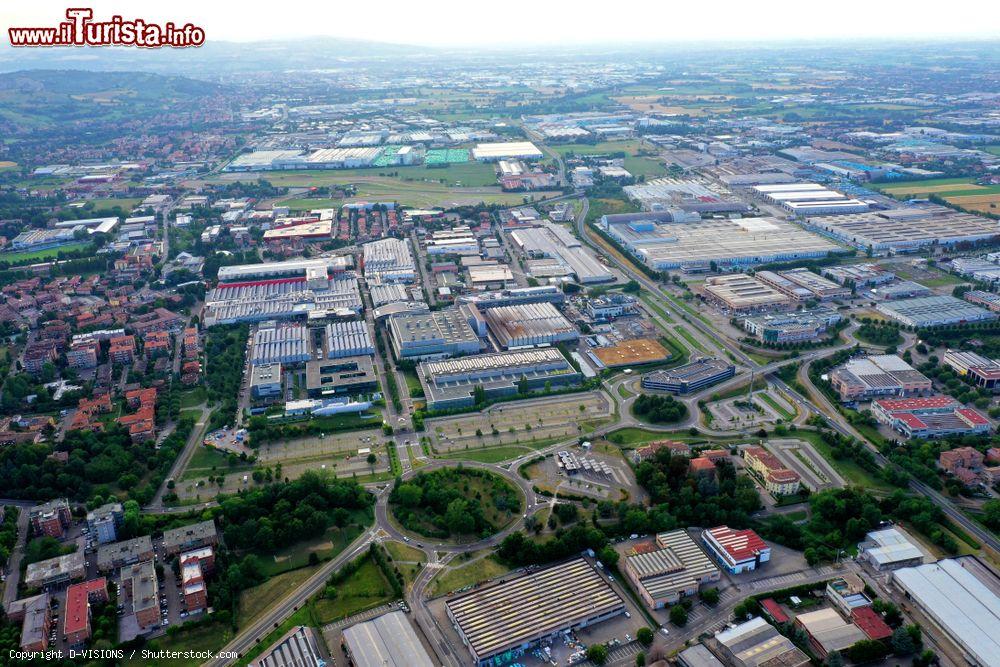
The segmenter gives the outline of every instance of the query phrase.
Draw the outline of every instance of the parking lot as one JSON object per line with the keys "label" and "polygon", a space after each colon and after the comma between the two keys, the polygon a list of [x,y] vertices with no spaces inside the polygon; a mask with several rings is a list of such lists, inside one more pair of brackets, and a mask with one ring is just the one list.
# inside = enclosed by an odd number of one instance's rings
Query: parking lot
{"label": "parking lot", "polygon": [[575,457],[577,461],[589,460],[607,465],[611,474],[584,469],[572,473],[560,466],[558,453],[546,457],[543,461],[531,465],[526,470],[533,485],[557,495],[561,493],[586,496],[599,500],[609,500],[613,501],[626,500],[637,503],[643,502],[648,494],[636,482],[633,471],[622,457],[576,445],[568,447],[564,450]]}
{"label": "parking lot", "polygon": [[814,492],[829,488],[842,487],[846,484],[843,479],[833,468],[826,459],[817,452],[810,443],[796,439],[770,439],[768,443],[768,448],[785,466],[799,474],[804,485]]}
{"label": "parking lot", "polygon": [[482,412],[432,420],[427,423],[427,430],[435,452],[442,453],[456,450],[507,445],[521,445],[532,447],[544,443],[586,435],[592,422],[609,418],[614,410],[611,401],[600,392],[588,392],[542,399],[532,399],[495,405]]}

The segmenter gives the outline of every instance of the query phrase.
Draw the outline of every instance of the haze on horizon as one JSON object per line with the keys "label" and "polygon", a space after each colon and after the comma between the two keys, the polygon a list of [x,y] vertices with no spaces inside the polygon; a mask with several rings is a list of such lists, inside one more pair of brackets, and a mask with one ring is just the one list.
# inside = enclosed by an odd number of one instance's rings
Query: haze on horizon
{"label": "haze on horizon", "polygon": [[712,3],[670,3],[663,0],[641,0],[621,5],[591,0],[540,2],[526,11],[516,4],[505,10],[498,5],[480,6],[461,0],[385,1],[376,3],[339,2],[322,5],[306,0],[261,4],[247,11],[195,0],[175,0],[171,3],[115,0],[84,3],[38,0],[30,5],[0,4],[3,44],[7,43],[6,27],[51,26],[64,19],[66,6],[92,6],[97,20],[106,20],[115,14],[157,22],[193,23],[205,29],[208,40],[246,42],[326,36],[435,47],[470,47],[604,45],[671,44],[702,41],[775,42],[819,40],[976,39],[1000,38],[1000,3],[987,3],[982,0],[954,0],[945,6],[920,0],[887,3],[853,0],[807,5],[791,0],[762,0],[751,3],[729,0]]}

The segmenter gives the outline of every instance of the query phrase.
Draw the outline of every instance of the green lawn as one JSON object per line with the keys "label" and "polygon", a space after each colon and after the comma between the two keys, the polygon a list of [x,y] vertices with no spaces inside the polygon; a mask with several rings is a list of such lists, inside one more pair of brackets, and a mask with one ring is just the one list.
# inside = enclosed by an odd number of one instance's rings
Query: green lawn
{"label": "green lawn", "polygon": [[1000,144],[996,145],[993,145],[985,147],[984,148],[985,151],[991,153],[991,154],[1000,156]]}
{"label": "green lawn", "polygon": [[487,556],[442,572],[432,582],[431,587],[433,596],[461,589],[467,586],[500,576],[510,570],[492,556]]}
{"label": "green lawn", "polygon": [[837,459],[833,457],[831,448],[816,432],[800,429],[783,437],[801,439],[810,442],[814,447],[843,478],[850,484],[887,491],[893,491],[895,487],[882,480],[877,478],[851,459]]}
{"label": "green lawn", "polygon": [[761,393],[756,395],[764,402],[772,408],[785,420],[790,421],[794,418],[795,415],[791,413],[769,394],[767,393]]}
{"label": "green lawn", "polygon": [[[209,622],[192,627],[181,626],[179,630],[150,641],[145,647],[151,650],[202,652],[207,651],[217,651],[233,638],[233,632],[229,623]],[[195,658],[141,658],[135,657],[126,659],[123,664],[129,667],[198,667],[204,660]],[[260,649],[266,648],[267,644],[261,644]]]}
{"label": "green lawn", "polygon": [[662,319],[667,323],[671,323],[674,321],[665,309],[660,302],[646,292],[642,292],[640,295],[641,300],[650,308]]}
{"label": "green lawn", "polygon": [[336,586],[336,596],[333,600],[321,596],[313,604],[313,614],[318,624],[326,624],[392,600],[393,598],[391,586],[374,560],[366,554],[360,568],[346,580]]}
{"label": "green lawn", "polygon": [[707,437],[700,434],[692,436],[689,431],[669,431],[659,432],[633,427],[625,427],[608,434],[607,439],[614,444],[628,448],[633,445],[637,445],[656,440],[673,440],[690,443],[717,443],[727,444],[741,440],[739,436],[727,437]]}
{"label": "green lawn", "polygon": [[386,541],[383,545],[386,549],[394,561],[425,562],[427,559],[426,554],[420,549],[395,541]]}
{"label": "green lawn", "polygon": [[293,590],[302,584],[319,569],[320,565],[315,565],[292,570],[272,577],[263,583],[247,590],[241,594],[238,614],[238,622],[241,627],[245,627],[268,611],[270,607],[286,596]]}
{"label": "green lawn", "polygon": [[[235,667],[246,667],[250,661],[257,657],[294,627],[302,625],[314,627],[320,625],[314,614],[314,608],[312,604],[307,604],[294,613],[270,633],[258,642],[248,651],[240,656],[239,660],[234,663]],[[164,667],[172,667],[178,663],[172,661],[168,664],[164,663]],[[224,644],[216,643],[216,648],[221,648]],[[193,664],[200,664],[204,661],[197,661]]]}
{"label": "green lawn", "polygon": [[694,337],[692,333],[682,326],[677,326],[675,329],[689,344],[703,353],[708,353],[708,350]]}
{"label": "green lawn", "polygon": [[25,262],[38,262],[49,259],[57,258],[60,253],[68,253],[78,251],[86,251],[94,247],[88,242],[77,242],[56,247],[39,250],[4,253],[0,253],[0,263],[5,262],[13,264]]}
{"label": "green lawn", "polygon": [[207,396],[204,387],[198,387],[183,391],[180,395],[180,408],[183,409],[196,407],[203,403],[207,400]]}
{"label": "green lawn", "polygon": [[[486,448],[463,450],[456,450],[440,454],[435,458],[454,460],[465,460],[486,463],[497,463],[518,457],[533,450],[533,448],[524,446],[499,446]],[[553,444],[559,440],[551,438],[539,442],[535,449]]]}
{"label": "green lawn", "polygon": [[229,455],[213,447],[198,446],[180,477],[180,481],[202,478],[216,473],[223,474],[245,470],[253,469],[253,464],[248,462],[240,461],[230,466]]}
{"label": "green lawn", "polygon": [[[373,513],[371,509],[351,511],[348,525],[342,528],[331,526],[322,536],[297,543],[275,553],[270,560],[264,559],[264,571],[271,576],[307,566],[310,553],[315,552],[320,560],[330,560],[342,551],[365,530],[373,522]],[[357,483],[362,483],[360,476]]]}
{"label": "green lawn", "polygon": [[84,203],[89,203],[93,204],[92,211],[109,210],[118,207],[124,212],[129,212],[143,201],[142,198],[98,198],[87,200],[80,200]]}

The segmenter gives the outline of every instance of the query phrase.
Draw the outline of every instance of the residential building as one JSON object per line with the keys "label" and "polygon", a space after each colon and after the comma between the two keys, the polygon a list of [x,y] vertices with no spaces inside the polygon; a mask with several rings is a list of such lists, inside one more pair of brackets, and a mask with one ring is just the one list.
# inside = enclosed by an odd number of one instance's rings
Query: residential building
{"label": "residential building", "polygon": [[218,544],[218,534],[213,520],[209,519],[201,522],[164,531],[163,540],[163,547],[165,555],[172,555],[184,551],[206,546],[214,546]]}
{"label": "residential building", "polygon": [[24,584],[29,588],[40,588],[63,585],[72,581],[83,579],[86,574],[86,563],[83,551],[75,551],[67,554],[28,564],[25,573]]}
{"label": "residential building", "polygon": [[801,480],[799,475],[782,464],[776,456],[759,446],[748,446],[742,449],[742,454],[747,467],[755,473],[762,482],[767,491],[775,496],[798,494],[801,488]]}
{"label": "residential building", "polygon": [[160,625],[161,620],[159,588],[153,560],[147,560],[126,566],[121,569],[120,579],[123,591],[131,601],[131,607],[137,623],[141,631],[148,630]]}
{"label": "residential building", "polygon": [[91,607],[94,602],[107,602],[109,598],[106,579],[101,577],[81,583],[72,585],[67,589],[63,614],[63,633],[66,643],[70,646],[75,646],[83,643],[91,637]]}
{"label": "residential building", "polygon": [[127,540],[98,546],[96,566],[100,572],[107,572],[145,560],[153,559],[153,545],[149,536],[141,536]]}
{"label": "residential building", "polygon": [[35,506],[29,510],[29,521],[34,535],[45,535],[57,538],[61,538],[67,528],[71,525],[72,519],[69,503],[66,499],[57,499]]}
{"label": "residential building", "polygon": [[99,544],[106,544],[117,541],[117,533],[123,524],[124,516],[122,503],[109,503],[89,512],[86,518],[88,529]]}

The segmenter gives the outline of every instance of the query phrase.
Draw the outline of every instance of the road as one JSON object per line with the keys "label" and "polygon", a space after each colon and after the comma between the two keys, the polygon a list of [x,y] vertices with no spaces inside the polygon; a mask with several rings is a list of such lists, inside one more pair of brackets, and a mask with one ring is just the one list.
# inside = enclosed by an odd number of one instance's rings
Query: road
{"label": "road", "polygon": [[[194,453],[203,441],[209,418],[212,412],[204,403],[199,406],[200,414],[184,447],[175,460],[167,476],[161,484],[150,503],[145,507],[145,511],[155,513],[164,509],[163,496],[167,493],[169,481],[178,478],[187,466]],[[187,512],[195,508],[183,507],[177,509]]]}
{"label": "road", "polygon": [[17,525],[17,539],[8,559],[6,579],[4,584],[3,601],[3,609],[7,610],[16,599],[20,578],[20,567],[25,546],[27,541],[29,522],[29,508],[35,503],[20,501],[2,501],[3,505],[17,506],[19,510]]}

